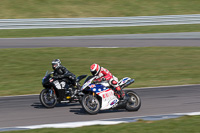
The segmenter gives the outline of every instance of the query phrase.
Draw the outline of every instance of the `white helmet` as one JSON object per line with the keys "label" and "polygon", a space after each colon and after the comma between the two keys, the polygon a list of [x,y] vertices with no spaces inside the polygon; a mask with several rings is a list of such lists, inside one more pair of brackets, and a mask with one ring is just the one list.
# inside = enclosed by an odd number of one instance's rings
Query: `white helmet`
{"label": "white helmet", "polygon": [[60,68],[61,63],[60,59],[56,59],[52,61],[52,67],[55,71],[59,66]]}

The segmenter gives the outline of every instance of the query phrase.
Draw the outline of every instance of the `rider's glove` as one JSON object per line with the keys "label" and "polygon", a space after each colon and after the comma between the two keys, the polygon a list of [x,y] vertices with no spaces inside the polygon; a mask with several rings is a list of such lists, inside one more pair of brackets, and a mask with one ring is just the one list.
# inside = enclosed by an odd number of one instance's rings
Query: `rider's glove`
{"label": "rider's glove", "polygon": [[103,76],[102,81],[106,81],[106,78],[104,77]]}
{"label": "rider's glove", "polygon": [[58,78],[63,78],[65,76],[63,75],[58,75]]}
{"label": "rider's glove", "polygon": [[54,76],[51,78],[56,80],[60,78],[57,76]]}
{"label": "rider's glove", "polygon": [[99,82],[100,81],[94,80],[93,83],[95,84]]}
{"label": "rider's glove", "polygon": [[57,76],[53,76],[53,79],[60,79],[64,77],[63,75],[59,75]]}
{"label": "rider's glove", "polygon": [[58,76],[53,76],[52,78],[56,80],[57,78],[58,80]]}

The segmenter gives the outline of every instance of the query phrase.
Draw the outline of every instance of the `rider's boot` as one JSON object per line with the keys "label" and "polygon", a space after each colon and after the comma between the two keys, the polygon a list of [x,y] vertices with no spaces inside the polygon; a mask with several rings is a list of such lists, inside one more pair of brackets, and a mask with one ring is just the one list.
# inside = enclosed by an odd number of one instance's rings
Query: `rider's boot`
{"label": "rider's boot", "polygon": [[118,108],[124,108],[125,104],[126,103],[128,98],[125,94],[123,90],[119,90],[121,91],[117,91],[117,95],[119,100],[118,104]]}
{"label": "rider's boot", "polygon": [[124,100],[125,98],[125,93],[124,92],[120,87],[119,85],[118,87],[116,87],[117,92],[118,96],[119,101],[120,100]]}

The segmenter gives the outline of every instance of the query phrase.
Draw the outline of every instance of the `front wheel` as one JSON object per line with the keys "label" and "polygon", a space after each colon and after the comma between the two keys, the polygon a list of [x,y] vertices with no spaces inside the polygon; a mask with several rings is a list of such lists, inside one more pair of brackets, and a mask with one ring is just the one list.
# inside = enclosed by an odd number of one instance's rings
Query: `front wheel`
{"label": "front wheel", "polygon": [[128,96],[128,100],[126,104],[126,108],[125,106],[126,110],[131,111],[138,111],[140,109],[141,105],[141,100],[139,96],[138,96],[136,92],[132,91],[127,91],[126,94]]}
{"label": "front wheel", "polygon": [[100,104],[98,99],[92,95],[86,94],[88,95],[84,95],[81,102],[83,104],[81,104],[84,110],[88,113],[92,115],[97,114],[99,112],[100,108]]}
{"label": "front wheel", "polygon": [[39,97],[41,104],[47,108],[51,108],[55,107],[56,103],[57,103],[57,99],[56,95],[52,89],[47,90],[49,89],[43,89],[41,92]]}

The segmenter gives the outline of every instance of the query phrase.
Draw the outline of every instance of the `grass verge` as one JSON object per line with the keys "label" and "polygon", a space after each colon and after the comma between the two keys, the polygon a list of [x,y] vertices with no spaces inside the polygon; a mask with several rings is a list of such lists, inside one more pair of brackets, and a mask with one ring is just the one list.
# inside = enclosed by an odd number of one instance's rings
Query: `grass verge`
{"label": "grass verge", "polygon": [[51,133],[57,132],[61,133],[65,133],[67,132],[74,133],[91,133],[89,132],[96,133],[114,133],[118,132],[123,133],[132,133],[130,132],[139,133],[199,133],[200,131],[200,125],[199,127],[200,121],[199,122],[200,116],[185,116],[179,118],[166,120],[154,121],[147,121],[139,120],[138,122],[123,124],[112,125],[106,126],[99,126],[101,125],[93,126],[88,126],[77,128],[67,128],[61,129],[55,128],[57,129],[52,128],[40,129],[31,130],[19,131],[13,131],[1,132],[4,133]]}
{"label": "grass verge", "polygon": [[0,96],[7,95],[34,94],[38,94],[42,88],[41,81],[46,71],[47,70],[51,70],[51,61],[56,58],[61,59],[63,65],[76,75],[90,74],[89,68],[92,63],[98,63],[112,72],[116,76],[120,79],[126,76],[134,78],[136,82],[128,87],[142,87],[157,86],[170,85],[193,84],[199,84],[200,78],[200,68],[199,70],[200,62],[200,47],[146,47],[144,48],[127,48],[105,49],[76,48],[44,48],[22,49],[0,49],[0,61],[1,63],[0,68],[1,72],[0,81],[1,86],[0,89]]}
{"label": "grass verge", "polygon": [[198,14],[200,10],[200,1],[198,0],[159,0],[120,0],[108,1],[110,0],[51,0],[26,0],[28,1],[22,0],[1,0],[0,9],[0,19],[11,18],[54,18],[87,17],[108,17],[131,16],[144,16],[165,15],[194,14]]}
{"label": "grass verge", "polygon": [[189,24],[187,25],[172,25],[152,26],[140,26],[134,27],[136,26],[130,27],[112,27],[92,28],[74,28],[54,29],[26,29],[6,30],[0,30],[0,38],[10,38],[29,37],[43,37],[62,36],[75,36],[94,35],[104,35],[123,34],[130,34],[149,33],[161,33],[180,32],[200,32],[200,24]]}

